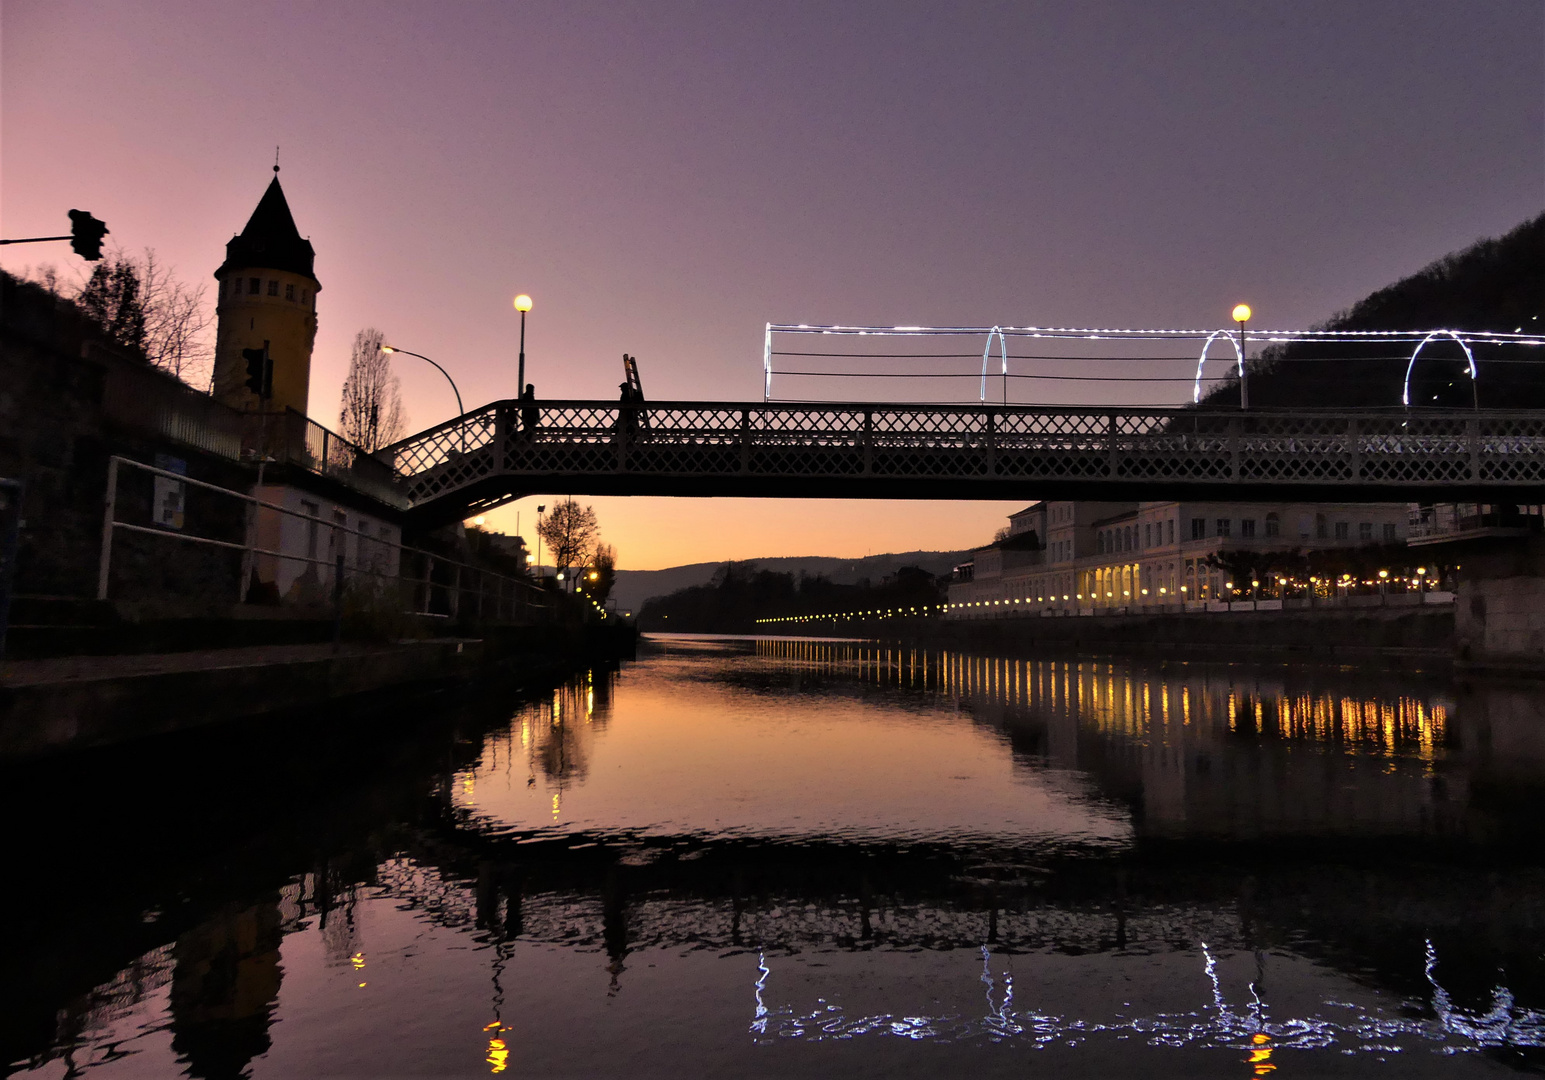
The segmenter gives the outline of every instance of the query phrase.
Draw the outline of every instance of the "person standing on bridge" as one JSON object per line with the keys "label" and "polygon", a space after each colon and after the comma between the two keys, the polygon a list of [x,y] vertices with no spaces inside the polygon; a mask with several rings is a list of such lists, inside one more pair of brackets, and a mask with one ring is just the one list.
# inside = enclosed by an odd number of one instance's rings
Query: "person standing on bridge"
{"label": "person standing on bridge", "polygon": [[520,411],[522,432],[525,438],[529,439],[533,437],[539,422],[540,411],[535,404],[534,391],[534,384],[527,383],[520,395],[521,407]]}

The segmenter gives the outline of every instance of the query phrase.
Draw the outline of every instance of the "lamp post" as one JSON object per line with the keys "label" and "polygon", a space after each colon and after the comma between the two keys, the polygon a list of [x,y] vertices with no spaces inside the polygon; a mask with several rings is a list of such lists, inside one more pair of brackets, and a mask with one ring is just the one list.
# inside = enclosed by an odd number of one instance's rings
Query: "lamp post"
{"label": "lamp post", "polygon": [[544,577],[540,562],[542,537],[541,530],[541,516],[545,511],[545,505],[539,505],[537,508],[538,517],[537,538],[537,553],[536,570],[539,580]]}
{"label": "lamp post", "polygon": [[428,362],[443,374],[450,384],[457,401],[458,416],[465,415],[465,410],[457,387],[449,373],[440,365],[428,357],[421,354],[390,345],[382,344],[379,350],[386,354],[401,354],[413,356]]}
{"label": "lamp post", "polygon": [[526,314],[533,308],[533,302],[531,296],[521,293],[514,298],[513,305],[520,314],[521,319],[517,397],[524,393],[525,385],[525,352],[524,345]]}
{"label": "lamp post", "polygon": [[1240,303],[1233,308],[1232,317],[1239,325],[1241,404],[1241,410],[1249,409],[1246,365],[1245,367],[1246,343],[1246,333],[1245,324],[1251,317],[1252,311],[1248,304]]}

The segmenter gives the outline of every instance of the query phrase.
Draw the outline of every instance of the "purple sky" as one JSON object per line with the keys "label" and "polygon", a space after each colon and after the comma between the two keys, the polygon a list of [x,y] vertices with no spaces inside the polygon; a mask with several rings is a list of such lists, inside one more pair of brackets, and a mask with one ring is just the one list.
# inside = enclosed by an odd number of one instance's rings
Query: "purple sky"
{"label": "purple sky", "polygon": [[[1235,300],[1249,299],[1262,326],[1307,325],[1474,238],[1503,231],[1545,206],[1545,6],[1534,0],[1318,0],[1158,3],[1136,0],[994,4],[530,4],[156,3],[7,0],[0,12],[0,227],[8,237],[62,230],[66,208],[91,209],[130,250],[151,245],[185,277],[206,281],[267,183],[275,144],[282,145],[282,180],[323,282],[311,412],[332,426],[352,334],[368,324],[452,370],[469,405],[514,394],[515,291],[533,294],[527,364],[540,396],[615,397],[623,351],[637,354],[650,398],[758,399],[764,322],[1218,326]],[[626,566],[774,554],[838,554],[981,543],[1001,519],[1002,505],[765,503],[594,500]],[[438,373],[423,365],[400,369],[415,428],[449,417],[453,401]],[[0,265],[79,264],[67,251],[10,247]]]}

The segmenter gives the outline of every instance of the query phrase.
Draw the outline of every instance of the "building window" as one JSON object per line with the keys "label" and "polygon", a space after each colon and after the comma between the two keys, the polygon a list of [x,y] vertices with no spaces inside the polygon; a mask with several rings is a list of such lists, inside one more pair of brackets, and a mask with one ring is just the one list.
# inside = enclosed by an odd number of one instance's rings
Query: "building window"
{"label": "building window", "polygon": [[1231,534],[1231,519],[1225,518],[1220,518],[1216,520],[1216,535],[1220,538],[1228,538]]}
{"label": "building window", "polygon": [[1278,514],[1274,513],[1268,513],[1265,519],[1265,534],[1268,538],[1280,536],[1280,518]]}
{"label": "building window", "polygon": [[1387,543],[1396,542],[1398,538],[1397,533],[1397,526],[1393,523],[1384,523],[1382,530],[1383,540]]}
{"label": "building window", "polygon": [[295,287],[293,283],[287,283],[285,286],[285,299],[288,301],[295,301]]}
{"label": "building window", "polygon": [[1191,521],[1191,540],[1198,540],[1206,538],[1206,526],[1205,519],[1199,518],[1193,518]]}
{"label": "building window", "polygon": [[306,554],[309,559],[316,559],[318,552],[318,533],[319,523],[316,519],[320,513],[320,505],[314,502],[302,501],[300,505],[302,514],[306,515],[309,520],[306,521],[307,533],[307,543]]}
{"label": "building window", "polygon": [[1249,538],[1253,539],[1256,535],[1256,520],[1251,518],[1241,519],[1241,538]]}
{"label": "building window", "polygon": [[1329,538],[1329,524],[1327,518],[1322,514],[1315,515],[1315,537],[1322,540]]}
{"label": "building window", "polygon": [[267,284],[267,295],[273,297],[278,297],[278,281],[274,280],[269,280]]}
{"label": "building window", "polygon": [[1105,552],[1105,537],[1104,533],[1097,533],[1097,554],[1103,555]]}
{"label": "building window", "polygon": [[1176,539],[1175,534],[1175,519],[1169,519],[1168,524],[1168,542],[1171,546],[1174,544]]}
{"label": "building window", "polygon": [[1359,541],[1363,543],[1371,543],[1373,540],[1373,523],[1369,522],[1361,522],[1359,525]]}
{"label": "building window", "polygon": [[1122,531],[1122,551],[1130,551],[1133,549],[1133,531],[1132,527],[1125,527]]}
{"label": "building window", "polygon": [[259,278],[253,277],[248,279],[248,291],[249,295],[259,295],[261,287],[261,282]]}
{"label": "building window", "polygon": [[1347,541],[1350,537],[1350,523],[1342,521],[1334,522],[1334,538],[1338,541]]}
{"label": "building window", "polygon": [[1152,531],[1154,527],[1150,524],[1145,524],[1143,528],[1144,538],[1144,548],[1153,547]]}
{"label": "building window", "polygon": [[307,306],[309,303],[309,290],[303,289],[301,291],[301,299],[300,301],[303,306]]}

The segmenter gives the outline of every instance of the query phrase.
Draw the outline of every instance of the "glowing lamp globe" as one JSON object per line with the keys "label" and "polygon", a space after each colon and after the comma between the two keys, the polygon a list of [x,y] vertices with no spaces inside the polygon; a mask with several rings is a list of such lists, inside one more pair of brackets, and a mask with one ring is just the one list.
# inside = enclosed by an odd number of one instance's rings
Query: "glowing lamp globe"
{"label": "glowing lamp globe", "polygon": [[530,311],[533,306],[532,298],[526,294],[519,294],[514,299],[513,303],[516,310],[522,313]]}
{"label": "glowing lamp globe", "polygon": [[1252,311],[1249,305],[1241,303],[1235,306],[1232,311],[1232,316],[1235,322],[1246,322],[1252,317]]}
{"label": "glowing lamp globe", "polygon": [[380,351],[387,354],[395,353],[396,350],[392,347],[388,345],[382,344],[380,347]]}

